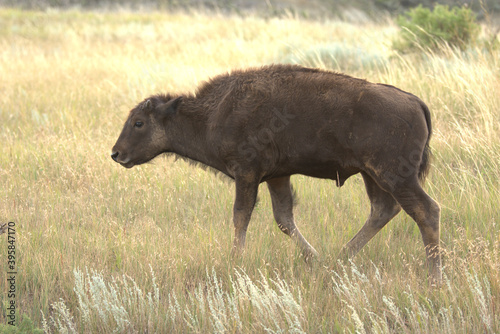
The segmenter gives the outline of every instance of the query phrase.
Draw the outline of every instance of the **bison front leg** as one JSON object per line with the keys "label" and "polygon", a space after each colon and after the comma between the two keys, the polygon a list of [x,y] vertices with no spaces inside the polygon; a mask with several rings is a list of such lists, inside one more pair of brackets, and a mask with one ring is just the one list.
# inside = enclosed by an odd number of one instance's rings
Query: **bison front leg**
{"label": "bison front leg", "polygon": [[235,229],[235,234],[232,251],[233,255],[241,253],[244,249],[246,233],[251,216],[256,200],[259,182],[247,176],[248,177],[235,178],[236,194],[233,210],[233,221]]}
{"label": "bison front leg", "polygon": [[317,251],[312,247],[302,235],[295,224],[293,214],[293,199],[290,182],[290,176],[277,178],[267,181],[268,188],[271,195],[274,216],[280,230],[292,238],[298,246],[299,246],[306,261],[311,258],[318,255]]}

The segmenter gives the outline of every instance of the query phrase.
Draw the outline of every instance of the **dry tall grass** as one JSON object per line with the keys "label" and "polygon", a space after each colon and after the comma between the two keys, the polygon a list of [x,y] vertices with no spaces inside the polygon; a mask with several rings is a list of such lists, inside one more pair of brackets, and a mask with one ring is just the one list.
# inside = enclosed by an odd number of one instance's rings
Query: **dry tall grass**
{"label": "dry tall grass", "polygon": [[[397,30],[391,23],[354,25],[338,21],[311,22],[292,17],[269,19],[203,14],[56,12],[26,12],[2,9],[0,15],[0,220],[17,222],[18,276],[18,314],[28,316],[48,332],[84,333],[109,332],[220,332],[493,333],[500,332],[500,56],[500,52],[477,49],[461,52],[444,48],[440,54],[396,55],[389,48]],[[264,187],[249,228],[247,250],[242,258],[231,259],[233,185],[205,171],[160,157],[154,163],[127,170],[115,164],[108,156],[129,109],[144,97],[157,92],[189,92],[210,76],[238,67],[256,66],[274,62],[291,62],[334,69],[377,82],[390,83],[420,96],[432,110],[435,134],[431,143],[435,157],[426,188],[441,204],[445,283],[441,289],[428,288],[423,247],[417,225],[402,212],[346,267],[335,262],[338,251],[361,226],[370,211],[362,180],[355,176],[338,190],[332,182],[296,176],[292,179],[300,199],[295,214],[301,230],[323,257],[308,269],[295,248],[273,222],[269,197]],[[3,236],[0,241],[0,260],[5,262],[7,244]],[[6,270],[0,272],[1,291],[6,289]],[[0,323],[5,323],[5,307],[0,313]],[[8,297],[2,292],[0,299],[4,306]]]}

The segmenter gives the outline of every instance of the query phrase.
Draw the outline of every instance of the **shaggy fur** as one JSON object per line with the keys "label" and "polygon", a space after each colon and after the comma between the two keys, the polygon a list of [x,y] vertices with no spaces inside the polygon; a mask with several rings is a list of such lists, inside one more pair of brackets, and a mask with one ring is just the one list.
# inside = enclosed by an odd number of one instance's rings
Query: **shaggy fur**
{"label": "shaggy fur", "polygon": [[294,223],[292,210],[293,200],[290,175],[299,174],[334,180],[339,187],[352,175],[361,173],[372,205],[370,216],[363,227],[346,246],[344,251],[347,256],[354,256],[402,208],[417,222],[425,245],[433,278],[437,280],[441,277],[439,247],[439,206],[421,188],[419,181],[424,179],[429,169],[431,127],[430,112],[424,102],[414,95],[389,85],[374,83],[333,72],[290,65],[273,65],[238,71],[218,76],[201,85],[195,94],[177,95],[154,95],[139,104],[131,111],[113,151],[112,158],[127,168],[146,162],[163,153],[172,153],[220,172],[236,181],[236,195],[233,213],[235,228],[235,251],[242,249],[250,217],[255,204],[259,182],[267,182],[273,203],[273,210],[278,226],[295,240],[307,258],[317,253],[303,237]]}

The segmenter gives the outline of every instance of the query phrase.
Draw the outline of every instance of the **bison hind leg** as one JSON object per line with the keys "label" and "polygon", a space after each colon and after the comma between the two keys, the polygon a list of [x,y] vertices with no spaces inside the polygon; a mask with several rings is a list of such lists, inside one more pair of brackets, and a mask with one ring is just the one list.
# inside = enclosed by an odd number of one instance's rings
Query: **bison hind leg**
{"label": "bison hind leg", "polygon": [[430,275],[432,284],[440,285],[442,279],[441,266],[440,235],[440,206],[423,190],[416,177],[402,184],[397,186],[393,192],[393,195],[400,204],[407,214],[411,216],[418,226],[423,240],[426,252]]}
{"label": "bison hind leg", "polygon": [[341,258],[352,258],[395,216],[400,212],[401,207],[391,194],[382,189],[368,174],[361,172],[364,180],[367,193],[371,203],[371,209],[370,214],[364,225],[359,231],[344,247],[341,253]]}

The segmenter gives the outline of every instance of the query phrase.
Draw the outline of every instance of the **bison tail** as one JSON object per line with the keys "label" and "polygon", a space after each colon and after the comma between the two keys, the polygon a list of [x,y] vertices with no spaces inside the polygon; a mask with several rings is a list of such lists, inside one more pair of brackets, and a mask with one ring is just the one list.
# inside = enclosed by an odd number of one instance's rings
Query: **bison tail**
{"label": "bison tail", "polygon": [[421,162],[419,167],[418,176],[421,183],[424,183],[426,177],[430,169],[430,162],[432,155],[429,143],[432,133],[432,128],[430,116],[430,112],[427,106],[422,102],[421,103],[428,129],[428,135],[427,139],[422,156]]}

